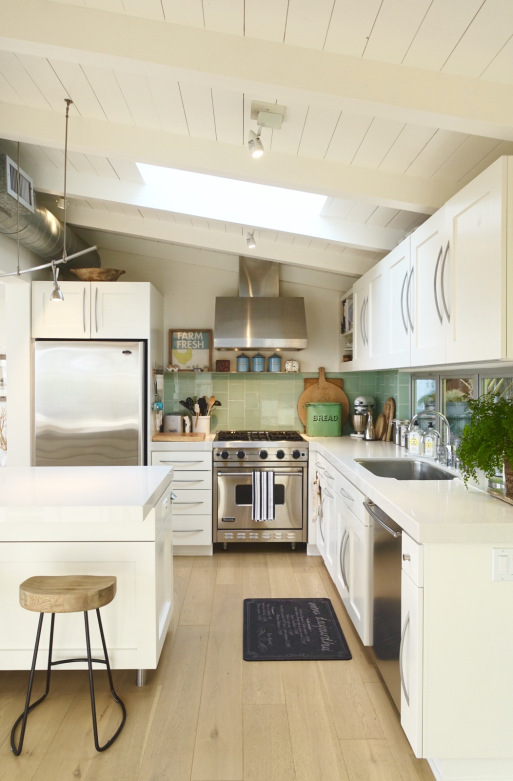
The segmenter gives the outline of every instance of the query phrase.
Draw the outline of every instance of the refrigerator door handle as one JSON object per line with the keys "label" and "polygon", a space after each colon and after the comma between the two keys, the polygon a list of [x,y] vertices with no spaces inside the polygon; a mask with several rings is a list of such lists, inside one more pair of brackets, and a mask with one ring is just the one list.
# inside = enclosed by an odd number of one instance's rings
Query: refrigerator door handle
{"label": "refrigerator door handle", "polygon": [[96,287],[95,290],[95,328],[97,334],[98,332],[98,287]]}
{"label": "refrigerator door handle", "polygon": [[85,335],[86,333],[86,289],[84,284],[83,293],[83,331]]}

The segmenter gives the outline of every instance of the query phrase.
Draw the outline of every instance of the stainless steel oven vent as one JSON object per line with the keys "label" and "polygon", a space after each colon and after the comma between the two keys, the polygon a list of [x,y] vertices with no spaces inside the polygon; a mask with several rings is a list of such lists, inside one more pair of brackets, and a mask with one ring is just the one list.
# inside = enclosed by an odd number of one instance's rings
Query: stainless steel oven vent
{"label": "stainless steel oven vent", "polygon": [[240,257],[239,262],[239,297],[217,297],[215,306],[214,347],[218,349],[276,349],[299,350],[307,347],[307,336],[304,297],[280,297],[279,292],[279,264],[273,262]]}

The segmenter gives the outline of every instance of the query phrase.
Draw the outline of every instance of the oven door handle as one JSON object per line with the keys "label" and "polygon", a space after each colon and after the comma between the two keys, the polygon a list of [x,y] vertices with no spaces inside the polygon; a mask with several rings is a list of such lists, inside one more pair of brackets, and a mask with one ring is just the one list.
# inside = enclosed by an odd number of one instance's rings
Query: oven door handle
{"label": "oven door handle", "polygon": [[303,470],[291,471],[283,471],[276,469],[271,469],[267,470],[259,469],[258,470],[248,469],[248,472],[240,472],[230,471],[224,472],[218,471],[216,476],[222,476],[247,477],[251,476],[251,471],[274,471],[276,477],[287,476],[301,476]]}

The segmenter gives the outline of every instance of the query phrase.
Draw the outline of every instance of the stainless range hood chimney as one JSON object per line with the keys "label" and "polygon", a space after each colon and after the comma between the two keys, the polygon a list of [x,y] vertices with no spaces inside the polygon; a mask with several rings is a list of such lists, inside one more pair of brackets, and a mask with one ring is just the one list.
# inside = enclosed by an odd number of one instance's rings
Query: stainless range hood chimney
{"label": "stainless range hood chimney", "polygon": [[279,264],[245,257],[239,257],[239,297],[216,297],[214,339],[214,349],[276,349],[297,350],[307,348],[307,337],[304,298],[279,297]]}

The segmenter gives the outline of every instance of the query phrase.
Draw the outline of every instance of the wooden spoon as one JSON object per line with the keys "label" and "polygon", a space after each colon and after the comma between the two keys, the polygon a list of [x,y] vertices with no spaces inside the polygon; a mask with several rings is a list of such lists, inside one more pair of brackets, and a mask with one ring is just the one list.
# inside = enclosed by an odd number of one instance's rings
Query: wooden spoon
{"label": "wooden spoon", "polygon": [[198,403],[196,402],[194,405],[194,411],[196,414],[195,424],[194,428],[197,429],[198,421],[200,413],[200,407]]}
{"label": "wooden spoon", "polygon": [[211,395],[208,400],[207,412],[207,416],[209,416],[212,408],[214,405],[216,400],[214,395]]}

